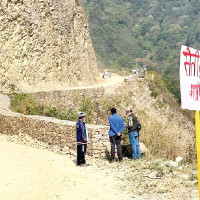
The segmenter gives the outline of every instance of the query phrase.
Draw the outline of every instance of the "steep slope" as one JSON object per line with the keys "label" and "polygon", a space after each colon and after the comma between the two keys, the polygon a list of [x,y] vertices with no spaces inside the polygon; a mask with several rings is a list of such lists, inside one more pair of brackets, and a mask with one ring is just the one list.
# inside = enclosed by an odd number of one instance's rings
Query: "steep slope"
{"label": "steep slope", "polygon": [[49,85],[49,87],[56,84],[64,84],[70,86],[74,86],[80,83],[86,84],[95,82],[96,78],[98,77],[96,60],[92,44],[90,38],[87,21],[77,0],[54,0],[45,1],[41,0],[37,1],[25,0],[4,0],[0,2],[0,88],[4,89],[10,85],[15,85],[20,88],[30,85],[33,87],[40,87],[41,90],[44,85]]}
{"label": "steep slope", "polygon": [[[192,118],[188,118],[174,98],[167,89],[163,82],[161,77],[156,73],[149,72],[144,79],[139,79],[134,77],[122,85],[115,88],[111,87],[105,90],[104,100],[101,98],[102,106],[103,108],[109,110],[109,107],[113,106],[117,108],[119,113],[126,119],[125,111],[126,107],[131,107],[138,118],[142,125],[142,128],[140,132],[140,139],[147,147],[150,151],[152,155],[173,159],[180,155],[184,157],[188,161],[193,161],[196,159],[195,140],[195,130]],[[101,119],[99,116],[99,122],[106,120],[102,112]],[[129,143],[128,136],[127,137],[127,143]],[[96,114],[94,114],[95,119]]]}

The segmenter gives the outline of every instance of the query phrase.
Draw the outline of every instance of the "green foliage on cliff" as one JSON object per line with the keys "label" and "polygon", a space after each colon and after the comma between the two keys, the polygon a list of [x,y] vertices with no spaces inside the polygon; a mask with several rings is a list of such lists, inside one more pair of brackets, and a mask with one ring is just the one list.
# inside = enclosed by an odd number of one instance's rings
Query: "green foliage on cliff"
{"label": "green foliage on cliff", "polygon": [[11,107],[12,111],[20,113],[27,115],[40,115],[44,116],[53,117],[63,120],[70,120],[75,121],[77,118],[77,113],[74,109],[70,109],[66,111],[62,111],[54,107],[50,107],[43,105],[39,105],[36,101],[36,100],[32,98],[29,94],[21,93],[12,93],[10,94],[11,100]]}
{"label": "green foliage on cliff", "polygon": [[[200,49],[200,25],[199,17],[200,3],[196,0],[184,0],[180,1],[176,0],[171,0],[167,1],[163,0],[82,0],[82,3],[88,18],[91,36],[98,60],[100,68],[131,68],[145,64],[150,68],[170,76],[174,79],[178,79],[178,75],[180,48],[182,44],[198,49]],[[173,90],[172,85],[170,90]]]}

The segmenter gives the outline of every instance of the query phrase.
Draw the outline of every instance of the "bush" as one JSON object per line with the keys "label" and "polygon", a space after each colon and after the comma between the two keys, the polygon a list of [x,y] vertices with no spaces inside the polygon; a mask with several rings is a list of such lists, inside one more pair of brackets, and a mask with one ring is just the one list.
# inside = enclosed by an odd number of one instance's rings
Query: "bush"
{"label": "bush", "polygon": [[58,110],[54,107],[52,108],[47,108],[47,110],[45,112],[45,116],[58,118],[59,120],[60,116],[60,110]]}
{"label": "bush", "polygon": [[192,174],[191,173],[189,177],[190,181],[198,180],[198,175],[193,173]]}
{"label": "bush", "polygon": [[148,166],[148,169],[153,170],[160,170],[161,169],[160,164],[160,163],[161,162],[157,161],[152,163]]}
{"label": "bush", "polygon": [[35,100],[30,97],[30,95],[23,93],[12,93],[14,94],[10,94],[11,100],[11,108],[14,112],[18,112],[27,115],[40,115],[44,116],[53,117],[63,120],[71,120],[73,121],[77,119],[77,113],[75,110],[71,109],[68,110],[66,114],[62,112],[54,107],[48,107],[43,105],[39,105]]}
{"label": "bush", "polygon": [[78,114],[76,110],[71,108],[70,108],[63,119],[72,121],[76,121],[77,119],[77,114]]}
{"label": "bush", "polygon": [[27,115],[43,115],[45,107],[37,104],[38,103],[27,94],[23,93],[13,93],[15,94],[10,94],[11,98],[11,108],[13,111],[21,113]]}
{"label": "bush", "polygon": [[165,108],[166,106],[166,105],[163,101],[159,100],[157,100],[157,105],[158,103],[159,108]]}
{"label": "bush", "polygon": [[157,91],[153,90],[151,93],[151,97],[152,97],[156,98],[159,94]]}

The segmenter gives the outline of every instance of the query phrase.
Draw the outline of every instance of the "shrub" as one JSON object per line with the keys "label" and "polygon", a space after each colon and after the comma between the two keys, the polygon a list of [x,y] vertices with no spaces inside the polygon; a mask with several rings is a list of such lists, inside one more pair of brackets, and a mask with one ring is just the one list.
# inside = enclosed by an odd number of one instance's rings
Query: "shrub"
{"label": "shrub", "polygon": [[14,93],[15,92],[17,88],[15,84],[9,84],[8,87],[10,93]]}
{"label": "shrub", "polygon": [[37,104],[38,103],[27,94],[23,93],[14,93],[10,95],[11,97],[11,109],[14,111],[19,112],[26,115],[43,115],[45,107]]}
{"label": "shrub", "polygon": [[160,164],[160,163],[161,162],[157,161],[152,163],[148,166],[148,169],[153,170],[160,170],[161,169]]}
{"label": "shrub", "polygon": [[165,108],[166,106],[166,105],[163,101],[159,100],[157,100],[157,104],[159,107],[160,108]]}
{"label": "shrub", "polygon": [[21,113],[27,115],[41,115],[50,117],[54,117],[63,120],[76,120],[77,116],[77,112],[75,110],[71,109],[68,110],[66,114],[65,114],[59,110],[54,107],[48,107],[43,105],[39,105],[35,100],[30,97],[30,95],[23,93],[12,93],[14,94],[10,94],[11,100],[11,108],[13,111]]}
{"label": "shrub", "polygon": [[191,173],[189,177],[190,181],[198,180],[198,175],[193,173],[192,174]]}
{"label": "shrub", "polygon": [[63,119],[66,120],[76,121],[77,119],[77,114],[78,114],[76,110],[71,108],[67,111],[67,112]]}
{"label": "shrub", "polygon": [[159,94],[157,91],[153,90],[151,93],[151,97],[152,97],[156,98]]}
{"label": "shrub", "polygon": [[52,108],[48,108],[45,112],[45,116],[51,117],[60,118],[60,111],[58,110],[54,107]]}

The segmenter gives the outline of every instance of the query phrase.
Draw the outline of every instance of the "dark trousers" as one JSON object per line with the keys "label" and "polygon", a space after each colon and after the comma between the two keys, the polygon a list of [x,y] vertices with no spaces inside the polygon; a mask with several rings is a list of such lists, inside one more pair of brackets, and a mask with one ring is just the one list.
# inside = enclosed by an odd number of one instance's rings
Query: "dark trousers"
{"label": "dark trousers", "polygon": [[77,165],[85,164],[86,163],[85,159],[85,155],[87,147],[87,144],[78,144],[77,147]]}
{"label": "dark trousers", "polygon": [[121,160],[122,160],[122,149],[121,140],[121,136],[119,136],[115,135],[115,136],[110,137],[111,151],[111,160],[114,160],[115,158],[115,144],[117,147],[118,159]]}

